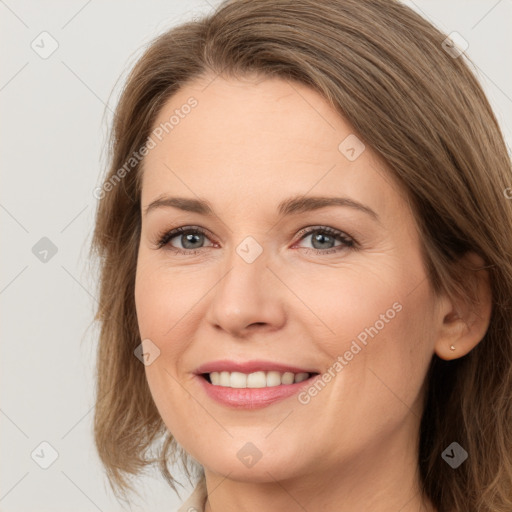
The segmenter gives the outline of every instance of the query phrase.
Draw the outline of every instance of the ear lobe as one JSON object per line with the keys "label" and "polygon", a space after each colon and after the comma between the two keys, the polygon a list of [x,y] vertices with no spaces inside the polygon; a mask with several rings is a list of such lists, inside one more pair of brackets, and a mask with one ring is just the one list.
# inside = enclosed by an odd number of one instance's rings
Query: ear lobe
{"label": "ear lobe", "polygon": [[490,286],[489,274],[485,267],[483,259],[474,252],[465,254],[460,263],[466,263],[467,273],[467,279],[472,281],[476,304],[472,304],[468,297],[461,297],[455,303],[448,300],[446,308],[440,313],[444,316],[439,320],[442,324],[439,328],[439,334],[435,344],[435,352],[441,359],[448,360],[456,359],[467,354],[482,340],[489,326],[492,310],[492,294]]}

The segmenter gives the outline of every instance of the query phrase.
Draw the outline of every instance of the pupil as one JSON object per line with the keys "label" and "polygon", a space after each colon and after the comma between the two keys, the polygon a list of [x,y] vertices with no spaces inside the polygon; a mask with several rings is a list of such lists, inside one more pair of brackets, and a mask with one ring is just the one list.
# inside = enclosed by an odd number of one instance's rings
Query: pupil
{"label": "pupil", "polygon": [[[326,238],[328,242],[332,242],[332,238],[328,235],[321,234],[317,234],[317,235],[313,237],[313,245],[315,245],[315,242],[325,242]],[[321,246],[320,246],[320,248],[325,248]]]}
{"label": "pupil", "polygon": [[191,247],[190,247],[187,245],[189,242],[193,242],[194,237],[195,238],[198,238],[203,235],[193,234],[186,234],[188,235],[184,235],[185,243],[183,243],[183,247],[187,248],[197,248],[193,246]]}

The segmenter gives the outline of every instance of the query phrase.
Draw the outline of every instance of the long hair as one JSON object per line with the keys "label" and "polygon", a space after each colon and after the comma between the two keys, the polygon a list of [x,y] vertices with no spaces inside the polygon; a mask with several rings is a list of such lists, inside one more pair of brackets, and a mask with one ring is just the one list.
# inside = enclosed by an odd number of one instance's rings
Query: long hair
{"label": "long hair", "polygon": [[[355,129],[359,137],[381,157],[407,192],[421,235],[422,252],[433,289],[472,303],[476,300],[461,257],[470,250],[482,257],[489,275],[492,294],[492,312],[489,328],[480,343],[464,357],[446,362],[434,354],[426,378],[418,460],[423,492],[439,510],[511,512],[512,506],[512,175],[511,162],[500,127],[465,55],[455,55],[444,43],[447,36],[409,8],[394,0],[231,0],[198,21],[186,22],[160,35],[147,48],[130,73],[117,106],[110,139],[110,162],[100,191],[92,250],[100,265],[98,321],[101,327],[97,361],[97,396],[94,424],[97,450],[116,496],[133,490],[128,478],[155,463],[174,490],[176,482],[167,465],[182,460],[185,469],[196,468],[201,479],[201,468],[183,452],[166,429],[151,397],[143,366],[133,353],[141,342],[136,319],[134,288],[141,221],[140,208],[140,155],[162,106],[184,85],[206,75],[237,77],[255,73],[305,84],[319,92]],[[470,454],[467,460],[454,471],[440,455],[455,440]]]}

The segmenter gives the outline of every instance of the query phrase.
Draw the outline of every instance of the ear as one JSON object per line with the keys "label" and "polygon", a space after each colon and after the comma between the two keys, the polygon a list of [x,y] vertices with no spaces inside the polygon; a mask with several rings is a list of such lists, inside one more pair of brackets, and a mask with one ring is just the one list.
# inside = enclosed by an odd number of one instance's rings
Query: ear
{"label": "ear", "polygon": [[[489,326],[492,309],[492,296],[488,272],[485,268],[485,264],[482,258],[475,253],[469,252],[462,257],[461,263],[466,263],[469,268],[467,272],[467,279],[472,280],[475,297],[477,301],[474,306],[467,300],[460,298],[454,303],[444,295],[440,302],[439,313],[438,334],[435,344],[435,352],[441,359],[448,360],[456,359],[469,353],[483,338]],[[455,347],[454,351],[449,347]]]}

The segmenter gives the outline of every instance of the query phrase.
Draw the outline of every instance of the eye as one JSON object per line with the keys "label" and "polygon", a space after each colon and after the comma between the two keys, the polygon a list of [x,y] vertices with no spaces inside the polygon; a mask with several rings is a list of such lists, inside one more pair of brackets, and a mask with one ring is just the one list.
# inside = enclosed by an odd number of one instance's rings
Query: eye
{"label": "eye", "polygon": [[[355,240],[343,232],[326,226],[316,226],[305,229],[300,232],[301,237],[301,241],[311,236],[312,248],[305,247],[306,250],[311,250],[318,254],[327,254],[335,252],[339,252],[346,249],[354,249],[358,246]],[[340,245],[335,245],[335,241],[339,241]]]}
{"label": "eye", "polygon": [[[183,254],[194,254],[204,247],[201,247],[201,245],[207,237],[207,232],[201,228],[194,226],[188,227],[181,227],[165,232],[158,237],[157,246],[159,248],[165,247],[178,253]],[[181,247],[177,247],[171,243],[176,238],[181,245]]]}
{"label": "eye", "polygon": [[[304,240],[310,236],[313,248],[301,247],[308,251],[312,251],[317,254],[327,254],[335,252],[340,252],[347,249],[356,249],[358,246],[354,238],[341,231],[325,226],[314,226],[299,231],[300,241]],[[163,247],[179,254],[193,255],[205,248],[204,243],[205,239],[209,241],[209,235],[204,229],[197,226],[189,226],[176,228],[165,232],[158,236],[156,245],[159,249]],[[174,239],[176,238],[181,247],[175,245]],[[339,242],[337,246],[335,242]]]}

